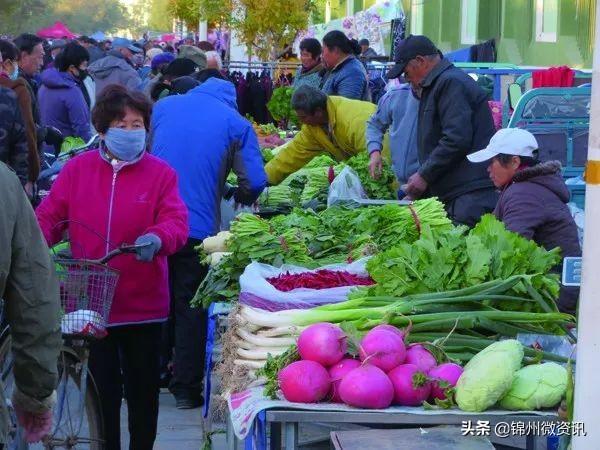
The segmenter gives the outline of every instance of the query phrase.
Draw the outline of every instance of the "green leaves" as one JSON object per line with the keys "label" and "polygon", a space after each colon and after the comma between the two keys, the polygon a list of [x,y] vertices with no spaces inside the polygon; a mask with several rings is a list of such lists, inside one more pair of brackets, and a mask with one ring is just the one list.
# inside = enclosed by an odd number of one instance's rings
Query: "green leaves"
{"label": "green leaves", "polygon": [[[495,308],[528,311],[556,311],[555,300],[560,289],[556,276],[547,274],[560,260],[557,250],[547,251],[533,242],[505,229],[504,225],[493,216],[487,214],[471,232],[463,227],[447,229],[443,227],[434,229],[429,225],[424,225],[421,237],[413,244],[401,243],[374,257],[367,263],[367,269],[377,285],[362,289],[353,296],[364,295],[365,291],[371,296],[398,296],[465,288],[496,279],[507,279],[514,275],[532,275],[511,288],[513,292],[530,296],[536,301],[517,304],[509,300],[491,301],[487,303]],[[387,239],[382,247],[386,249]]]}
{"label": "green leaves", "polygon": [[284,124],[286,128],[288,124],[298,125],[298,119],[296,114],[291,105],[291,99],[293,92],[293,88],[288,86],[283,86],[275,89],[273,92],[272,96],[267,105],[269,111],[275,120]]}
{"label": "green leaves", "polygon": [[369,155],[365,152],[361,152],[344,163],[351,167],[357,174],[365,191],[369,198],[374,199],[396,199],[396,193],[393,185],[396,181],[395,175],[388,161],[384,159],[382,171],[378,179],[373,179],[369,172]]}

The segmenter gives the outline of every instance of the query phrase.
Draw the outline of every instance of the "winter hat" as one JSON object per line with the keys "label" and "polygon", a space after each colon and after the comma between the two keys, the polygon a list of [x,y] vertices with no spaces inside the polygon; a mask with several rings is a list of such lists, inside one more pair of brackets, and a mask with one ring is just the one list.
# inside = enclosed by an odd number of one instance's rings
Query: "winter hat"
{"label": "winter hat", "polygon": [[201,71],[207,67],[207,58],[204,52],[198,48],[194,46],[188,45],[181,45],[179,48],[178,58],[186,58],[193,61]]}
{"label": "winter hat", "polygon": [[156,70],[162,65],[171,63],[175,58],[176,57],[172,54],[167,52],[159,54],[158,55],[152,58],[151,65],[151,69],[155,71]]}
{"label": "winter hat", "polygon": [[186,58],[177,58],[172,61],[168,66],[164,72],[164,76],[169,76],[173,78],[178,78],[184,76],[188,76],[194,74],[198,70],[198,66],[195,62],[190,59]]}

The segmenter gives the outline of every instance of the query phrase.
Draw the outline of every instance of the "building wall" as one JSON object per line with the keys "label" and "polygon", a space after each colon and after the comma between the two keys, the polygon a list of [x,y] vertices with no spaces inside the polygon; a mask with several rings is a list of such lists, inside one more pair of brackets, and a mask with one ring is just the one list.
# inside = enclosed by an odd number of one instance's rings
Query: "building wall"
{"label": "building wall", "polygon": [[[596,5],[595,0],[558,0],[558,25],[556,42],[537,42],[536,37],[536,0],[475,0],[477,4],[476,42],[482,42],[492,38],[499,38],[498,53],[498,61],[522,65],[535,65],[539,66],[566,65],[573,67],[591,67],[594,36],[594,24]],[[422,33],[432,38],[443,52],[453,50],[472,45],[462,42],[461,27],[464,5],[470,2],[463,0],[402,0],[403,7],[408,17],[408,31],[411,32],[411,16],[421,4],[423,20]]]}

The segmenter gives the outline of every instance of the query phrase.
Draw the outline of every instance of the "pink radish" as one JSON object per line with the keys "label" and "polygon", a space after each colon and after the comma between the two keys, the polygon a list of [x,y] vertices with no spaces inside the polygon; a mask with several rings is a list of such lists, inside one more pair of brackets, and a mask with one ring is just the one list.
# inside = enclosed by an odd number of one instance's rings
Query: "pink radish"
{"label": "pink radish", "polygon": [[433,399],[446,400],[447,396],[446,393],[446,389],[455,387],[458,380],[462,374],[463,368],[457,364],[451,363],[444,363],[430,370],[429,377],[432,383],[431,398]]}
{"label": "pink radish", "polygon": [[329,368],[329,374],[332,382],[331,387],[331,402],[338,403],[342,403],[342,400],[339,394],[339,386],[341,381],[348,373],[354,369],[358,368],[362,364],[357,359],[346,358],[341,361],[333,366]]}
{"label": "pink radish", "polygon": [[341,381],[339,387],[339,394],[344,403],[354,407],[373,409],[381,409],[389,407],[392,402],[394,395],[394,389],[392,383],[386,374],[382,370],[375,366],[369,364],[365,364],[349,372]]}
{"label": "pink radish", "polygon": [[374,328],[365,335],[360,344],[359,352],[361,361],[366,362],[380,368],[386,372],[403,363],[406,355],[406,350],[404,342],[398,333],[393,332],[385,328]]}
{"label": "pink radish", "polygon": [[397,367],[389,372],[388,375],[394,387],[394,404],[405,406],[420,406],[428,399],[431,391],[431,384],[429,383],[425,374],[419,370],[417,366],[412,364],[405,364]]}
{"label": "pink radish", "polygon": [[417,366],[421,372],[427,373],[433,368],[437,365],[437,361],[433,355],[421,344],[412,344],[408,346],[406,354],[405,364],[413,364]]}
{"label": "pink radish", "polygon": [[303,360],[308,360],[317,362],[326,367],[332,366],[342,360],[347,350],[346,336],[339,326],[329,323],[318,323],[310,326],[303,330],[300,335],[298,341],[298,352]]}
{"label": "pink radish", "polygon": [[313,361],[297,361],[289,365],[280,371],[278,375],[279,384],[285,398],[290,402],[311,403],[315,403],[324,399],[327,395],[330,389],[331,385],[329,374],[323,366]]}
{"label": "pink radish", "polygon": [[381,324],[376,326],[371,330],[376,330],[378,329],[390,331],[396,334],[397,334],[403,341],[406,335],[406,334],[405,330],[397,328],[395,326],[387,324]]}

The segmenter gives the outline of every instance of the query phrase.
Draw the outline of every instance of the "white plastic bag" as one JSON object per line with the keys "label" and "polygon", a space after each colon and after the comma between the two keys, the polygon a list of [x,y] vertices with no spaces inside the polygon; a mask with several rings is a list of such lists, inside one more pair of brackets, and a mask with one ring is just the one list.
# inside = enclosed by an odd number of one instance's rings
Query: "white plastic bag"
{"label": "white plastic bag", "polygon": [[336,177],[329,187],[329,191],[327,205],[329,207],[336,204],[336,203],[351,200],[359,200],[368,198],[358,176],[354,170],[347,165]]}
{"label": "white plastic bag", "polygon": [[567,205],[573,218],[578,230],[578,234],[580,246],[583,246],[583,239],[585,224],[585,214],[584,210],[580,209],[575,203],[571,202],[567,204]]}
{"label": "white plastic bag", "polygon": [[286,292],[280,291],[266,280],[273,278],[285,273],[296,274],[310,272],[325,269],[336,271],[345,271],[356,275],[367,276],[366,263],[370,258],[366,257],[349,264],[337,264],[325,266],[315,269],[309,269],[302,267],[290,265],[284,265],[277,267],[255,262],[248,265],[240,277],[240,302],[266,310],[273,311],[288,309],[304,309],[323,304],[335,303],[347,300],[348,293],[358,286],[347,286],[324,289],[315,289],[301,288]]}
{"label": "white plastic bag", "polygon": [[67,334],[73,334],[90,336],[98,338],[104,337],[106,334],[106,323],[100,314],[95,311],[82,309],[65,314],[62,319],[61,326],[62,333]]}

